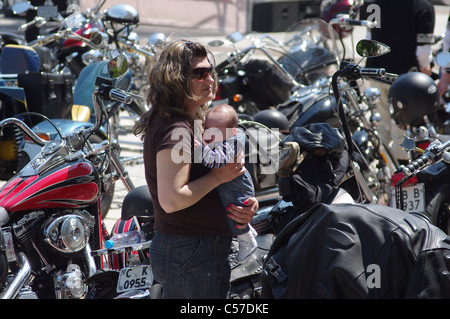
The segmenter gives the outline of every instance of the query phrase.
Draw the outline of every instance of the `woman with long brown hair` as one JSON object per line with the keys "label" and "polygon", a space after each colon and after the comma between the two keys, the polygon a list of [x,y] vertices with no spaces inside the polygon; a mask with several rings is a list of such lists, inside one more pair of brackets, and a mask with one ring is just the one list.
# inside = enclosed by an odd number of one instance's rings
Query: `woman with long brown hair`
{"label": "woman with long brown hair", "polygon": [[[150,89],[147,100],[151,108],[134,126],[134,133],[141,136],[144,142],[144,160],[146,180],[154,203],[155,219],[154,227],[156,231],[150,249],[151,266],[157,281],[163,285],[163,298],[225,298],[229,289],[230,269],[227,259],[231,241],[231,235],[219,197],[215,188],[219,185],[229,181],[242,174],[245,169],[242,163],[231,163],[222,168],[209,169],[194,160],[194,135],[202,134],[202,126],[207,105],[214,97],[217,85],[213,64],[215,59],[205,46],[197,42],[181,40],[168,43],[149,72]],[[256,198],[248,198],[246,207],[233,205],[227,209],[229,216],[244,227],[250,222],[258,207]]]}

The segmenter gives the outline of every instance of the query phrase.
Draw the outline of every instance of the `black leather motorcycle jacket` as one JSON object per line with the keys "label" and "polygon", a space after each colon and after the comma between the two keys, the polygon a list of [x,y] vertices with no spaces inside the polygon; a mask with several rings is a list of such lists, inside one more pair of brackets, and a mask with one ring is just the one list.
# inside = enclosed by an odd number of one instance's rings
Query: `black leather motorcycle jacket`
{"label": "black leather motorcycle jacket", "polygon": [[443,231],[431,224],[424,215],[407,213],[390,207],[377,205],[341,204],[330,205],[318,204],[292,221],[278,235],[266,259],[263,272],[263,298],[301,298],[328,299],[335,298],[407,298],[418,299],[450,297],[450,239]]}

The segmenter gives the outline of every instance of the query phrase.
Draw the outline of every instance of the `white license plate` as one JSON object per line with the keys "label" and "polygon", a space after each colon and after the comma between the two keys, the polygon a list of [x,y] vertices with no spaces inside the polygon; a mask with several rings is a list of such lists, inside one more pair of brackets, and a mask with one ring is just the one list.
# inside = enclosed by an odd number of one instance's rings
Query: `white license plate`
{"label": "white license plate", "polygon": [[392,203],[392,207],[401,209],[407,212],[425,212],[425,188],[423,183],[419,183],[411,186],[402,187],[403,207],[397,207],[397,203],[396,199],[395,188],[393,190]]}
{"label": "white license plate", "polygon": [[150,288],[153,280],[153,274],[150,265],[142,265],[140,266],[131,267],[120,269],[119,276],[116,291],[119,292],[123,292],[136,289],[143,289]]}

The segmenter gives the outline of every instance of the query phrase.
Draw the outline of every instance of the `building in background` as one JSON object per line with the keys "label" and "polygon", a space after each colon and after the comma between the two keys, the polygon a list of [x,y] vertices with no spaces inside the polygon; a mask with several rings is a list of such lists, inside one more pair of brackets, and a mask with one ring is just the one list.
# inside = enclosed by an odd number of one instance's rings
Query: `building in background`
{"label": "building in background", "polygon": [[[194,28],[218,31],[229,33],[236,31],[246,33],[251,31],[266,32],[284,31],[295,22],[311,16],[318,16],[320,0],[213,0],[107,0],[103,8],[107,8],[120,3],[126,3],[136,8],[139,14],[141,24],[146,24],[168,26],[183,28]],[[98,0],[79,0],[82,11],[95,6]]]}

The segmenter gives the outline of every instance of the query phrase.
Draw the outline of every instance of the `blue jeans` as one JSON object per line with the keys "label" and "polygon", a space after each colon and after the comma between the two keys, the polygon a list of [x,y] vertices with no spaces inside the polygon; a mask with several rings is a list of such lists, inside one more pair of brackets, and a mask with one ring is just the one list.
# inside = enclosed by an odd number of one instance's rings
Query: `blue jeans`
{"label": "blue jeans", "polygon": [[163,287],[163,292],[162,297],[166,299],[225,299],[228,295],[230,284],[230,266],[227,259],[228,258],[231,241],[231,237],[174,236],[156,233],[152,240],[150,248],[150,262],[155,278]]}
{"label": "blue jeans", "polygon": [[[226,183],[220,184],[216,189],[218,190],[219,196],[224,207],[226,207],[230,204],[234,204],[240,206],[244,206],[243,202],[250,197],[254,197],[255,195],[254,187],[250,173],[246,170],[244,174],[237,177],[231,181]],[[240,224],[227,216],[227,220],[230,228],[233,234],[238,235],[248,232],[249,228],[248,226],[244,229],[239,229],[235,226]]]}

